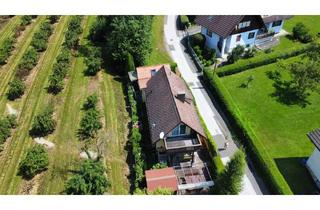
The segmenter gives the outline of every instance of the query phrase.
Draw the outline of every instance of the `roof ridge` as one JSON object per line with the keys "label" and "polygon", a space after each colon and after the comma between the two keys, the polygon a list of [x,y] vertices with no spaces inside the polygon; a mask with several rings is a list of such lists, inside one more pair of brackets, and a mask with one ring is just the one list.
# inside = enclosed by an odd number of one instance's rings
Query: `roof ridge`
{"label": "roof ridge", "polygon": [[[166,69],[164,65],[163,66],[160,70],[163,68],[165,73],[166,80],[168,84],[171,94],[171,98],[173,101],[175,105],[175,111],[178,117],[180,122],[182,121],[179,111],[177,107],[177,105],[176,101],[174,97],[173,91],[171,87],[171,84],[170,84]],[[170,75],[172,73],[171,70],[172,69],[167,69],[170,71]]]}

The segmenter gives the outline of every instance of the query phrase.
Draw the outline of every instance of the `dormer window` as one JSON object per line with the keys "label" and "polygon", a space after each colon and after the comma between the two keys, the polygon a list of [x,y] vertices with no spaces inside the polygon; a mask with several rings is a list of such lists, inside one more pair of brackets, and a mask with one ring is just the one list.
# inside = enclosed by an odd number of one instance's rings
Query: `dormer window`
{"label": "dormer window", "polygon": [[243,22],[239,23],[238,29],[239,28],[240,29],[244,28],[249,27],[251,22],[249,21],[245,21],[247,22]]}
{"label": "dormer window", "polygon": [[152,69],[151,72],[151,76],[154,76],[156,73],[156,69]]}

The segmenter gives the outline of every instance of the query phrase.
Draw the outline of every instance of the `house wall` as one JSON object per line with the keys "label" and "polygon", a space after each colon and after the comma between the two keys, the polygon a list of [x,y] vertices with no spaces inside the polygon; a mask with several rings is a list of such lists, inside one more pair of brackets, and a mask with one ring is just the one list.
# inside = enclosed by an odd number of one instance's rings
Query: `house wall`
{"label": "house wall", "polygon": [[[248,32],[239,33],[241,34],[241,38],[239,42],[236,41],[237,37],[239,34],[234,34],[228,37],[227,38],[227,43],[225,49],[225,53],[230,53],[234,47],[235,48],[238,44],[239,45],[246,47],[248,45],[250,46],[248,47],[253,47],[254,45],[255,40],[257,35],[258,29],[254,29],[256,30],[246,31]],[[251,33],[252,32],[256,33],[255,34],[253,38],[249,39],[248,38],[249,33]]]}
{"label": "house wall", "polygon": [[284,22],[284,20],[282,20],[282,22],[280,26],[272,27],[272,22],[267,24],[266,23],[266,27],[269,32],[273,32],[278,33],[280,32],[283,26]]}
{"label": "house wall", "polygon": [[211,37],[207,35],[207,31],[208,29],[204,27],[201,27],[201,33],[205,36],[206,40],[206,43],[205,44],[208,48],[215,49],[217,54],[218,54],[219,56],[220,52],[217,46],[219,41],[220,36],[214,33],[213,32]]}
{"label": "house wall", "polygon": [[316,148],[313,153],[309,158],[307,161],[307,166],[311,172],[312,175],[314,179],[315,179],[319,186],[317,187],[320,187],[320,151]]}

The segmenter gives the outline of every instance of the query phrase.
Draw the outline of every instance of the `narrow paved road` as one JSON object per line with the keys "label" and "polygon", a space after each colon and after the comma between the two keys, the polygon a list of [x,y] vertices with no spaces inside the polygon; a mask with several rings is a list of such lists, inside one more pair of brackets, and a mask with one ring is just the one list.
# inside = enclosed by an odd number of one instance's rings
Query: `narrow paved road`
{"label": "narrow paved road", "polygon": [[[165,41],[169,52],[173,60],[178,64],[178,68],[182,76],[190,88],[194,96],[198,109],[210,132],[217,144],[218,148],[223,148],[224,144],[228,139],[229,145],[226,150],[220,149],[219,151],[225,165],[228,162],[230,158],[238,148],[232,138],[229,130],[224,121],[218,112],[207,92],[199,80],[197,70],[191,59],[187,53],[185,47],[181,44],[181,40],[185,37],[183,31],[177,31],[176,22],[177,16],[167,16],[165,20],[164,27]],[[240,194],[252,195],[256,195],[268,193],[262,183],[260,179],[253,175],[256,173],[250,168],[246,166],[246,173],[243,182],[243,188]]]}

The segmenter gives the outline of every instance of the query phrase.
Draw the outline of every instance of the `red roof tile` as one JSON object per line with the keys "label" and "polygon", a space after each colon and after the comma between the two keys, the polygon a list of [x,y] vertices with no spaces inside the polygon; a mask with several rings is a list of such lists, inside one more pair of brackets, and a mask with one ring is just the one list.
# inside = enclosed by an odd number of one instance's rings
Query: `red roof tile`
{"label": "red roof tile", "polygon": [[158,169],[154,169],[145,171],[146,179],[147,183],[147,187],[148,191],[152,191],[160,187],[163,188],[168,188],[174,191],[177,191],[178,189],[178,181],[173,168],[171,167],[167,167],[169,168]]}
{"label": "red roof tile", "polygon": [[154,70],[157,72],[159,70],[163,67],[170,68],[170,65],[168,64],[162,64],[160,65],[150,66],[146,66],[138,67],[136,68],[138,80],[138,82],[140,90],[146,88],[148,82],[152,76],[151,71]]}

